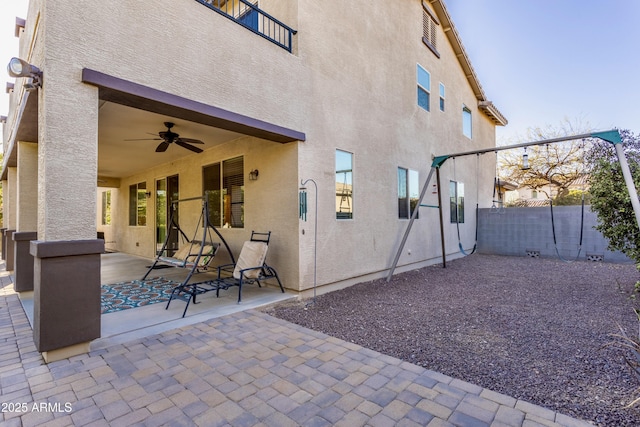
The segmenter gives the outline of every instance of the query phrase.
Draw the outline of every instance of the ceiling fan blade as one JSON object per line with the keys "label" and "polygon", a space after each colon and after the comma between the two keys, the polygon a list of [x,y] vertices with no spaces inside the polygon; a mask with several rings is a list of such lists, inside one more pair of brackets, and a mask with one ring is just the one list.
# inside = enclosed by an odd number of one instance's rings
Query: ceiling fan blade
{"label": "ceiling fan blade", "polygon": [[126,139],[123,141],[147,141],[162,140],[162,138],[144,138],[140,139]]}
{"label": "ceiling fan blade", "polygon": [[167,141],[160,143],[157,147],[155,151],[158,152],[165,152],[169,146],[170,145]]}
{"label": "ceiling fan blade", "polygon": [[185,142],[193,144],[204,144],[204,142],[200,140],[189,138],[182,138],[182,137],[178,139],[182,141],[183,142]]}
{"label": "ceiling fan blade", "polygon": [[199,148],[186,143],[181,139],[179,139],[174,142],[178,145],[185,148],[197,153],[201,153],[203,150]]}

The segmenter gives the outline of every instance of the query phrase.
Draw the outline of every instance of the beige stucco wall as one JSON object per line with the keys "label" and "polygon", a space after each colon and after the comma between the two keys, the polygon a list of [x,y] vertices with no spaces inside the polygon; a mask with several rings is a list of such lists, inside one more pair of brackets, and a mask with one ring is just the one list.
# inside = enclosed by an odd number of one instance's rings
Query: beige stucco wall
{"label": "beige stucco wall", "polygon": [[[194,197],[202,193],[202,166],[241,155],[245,163],[245,229],[221,230],[236,252],[254,229],[275,232],[268,261],[276,267],[287,287],[300,290],[313,286],[313,208],[306,223],[297,219],[297,197],[300,180],[312,178],[318,183],[318,285],[353,282],[383,273],[389,267],[408,221],[397,219],[397,167],[419,170],[421,183],[428,174],[432,156],[489,147],[495,143],[495,127],[477,107],[476,98],[441,27],[437,30],[439,59],[422,42],[422,1],[414,0],[401,2],[262,0],[260,6],[297,30],[293,55],[191,0],[158,0],[153,3],[125,2],[115,9],[111,3],[91,0],[79,7],[75,1],[32,2],[27,32],[38,22],[40,33],[26,55],[46,70],[44,89],[40,91],[40,118],[38,231],[45,239],[94,238],[99,216],[96,186],[98,110],[98,90],[80,82],[83,67],[305,133],[307,141],[279,144],[246,137],[123,179],[114,204],[113,240],[119,251],[153,257],[155,229],[151,213],[147,227],[128,227],[128,185],[144,180],[151,191],[157,178],[180,174],[180,197]],[[455,179],[465,183],[466,222],[460,227],[465,248],[474,245],[476,194],[482,208],[491,204],[495,156],[458,158]],[[437,210],[423,208],[400,259],[400,266],[414,266],[440,259],[440,241]],[[335,149],[354,153],[354,219],[335,219]],[[447,250],[453,255],[457,250],[457,233],[449,222],[448,183],[455,176],[450,160],[442,168],[443,199]],[[419,108],[416,98],[416,67],[418,63],[431,73],[431,112]],[[473,139],[462,136],[462,104],[473,110]],[[446,112],[438,110],[438,82],[446,85]],[[195,211],[182,217],[186,228],[195,223]],[[260,169],[258,181],[247,181],[250,169]],[[38,20],[32,10],[40,5],[46,19]],[[437,204],[431,190],[425,203]],[[156,200],[149,199],[150,214]]]}
{"label": "beige stucco wall", "polygon": [[[495,143],[494,126],[477,108],[477,101],[445,36],[442,27],[438,28],[439,60],[422,42],[422,6],[420,1],[388,3],[380,2],[350,1],[330,8],[325,2],[307,2],[299,5],[301,33],[298,38],[299,54],[313,74],[312,99],[309,115],[316,119],[307,130],[308,144],[301,145],[300,175],[317,179],[320,189],[320,206],[325,206],[319,222],[318,283],[330,283],[381,271],[390,266],[407,223],[397,218],[397,167],[419,170],[421,183],[427,178],[432,156],[487,147]],[[481,206],[490,204],[494,158],[482,156],[480,160],[481,170],[476,178],[475,158],[460,160],[456,179],[466,184],[467,222],[460,226],[465,247],[472,247],[475,230],[475,183],[480,182]],[[407,243],[400,265],[420,262],[438,257],[441,252],[437,210],[423,208]],[[354,153],[354,220],[336,220],[331,210],[335,204],[334,185],[334,165],[336,148]],[[454,177],[449,162],[442,167],[443,199],[447,246],[452,254],[458,250],[456,228],[449,224],[448,181]],[[416,104],[416,67],[418,63],[431,73],[431,112],[426,112]],[[312,279],[312,242],[307,232],[301,240],[302,281],[306,286]],[[462,104],[472,109],[474,129],[471,141],[462,135]],[[446,85],[446,112],[438,110],[438,82]],[[425,203],[437,204],[436,196],[430,195]]]}
{"label": "beige stucco wall", "polygon": [[7,186],[3,188],[3,201],[4,227],[10,230],[16,230],[17,224],[17,168],[13,167],[9,167],[7,170]]}
{"label": "beige stucco wall", "polygon": [[37,175],[38,167],[37,163],[38,159],[38,149],[37,144],[29,142],[19,142],[17,158],[18,163],[17,172],[17,224],[16,222],[17,231],[24,232],[37,231],[37,203],[38,197],[37,186],[38,182]]}

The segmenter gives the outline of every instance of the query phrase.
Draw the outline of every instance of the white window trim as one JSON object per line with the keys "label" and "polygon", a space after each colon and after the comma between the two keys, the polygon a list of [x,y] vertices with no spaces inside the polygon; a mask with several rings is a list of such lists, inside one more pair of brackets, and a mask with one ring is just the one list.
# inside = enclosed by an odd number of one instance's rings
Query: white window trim
{"label": "white window trim", "polygon": [[[462,114],[462,131],[463,135],[470,139],[473,139],[473,117],[472,110],[464,104],[463,103]],[[465,130],[465,113],[468,113],[469,121],[469,132],[468,136]]]}
{"label": "white window trim", "polygon": [[432,111],[431,110],[431,91],[430,87],[428,88],[427,88],[421,84],[420,85],[419,74],[419,68],[423,71],[428,75],[429,79],[429,86],[431,86],[431,73],[425,68],[418,63],[416,63],[417,67],[416,68],[416,82],[417,86],[424,90],[428,95],[429,100],[428,107],[429,108],[425,108],[419,104],[416,99],[417,106],[428,112]]}

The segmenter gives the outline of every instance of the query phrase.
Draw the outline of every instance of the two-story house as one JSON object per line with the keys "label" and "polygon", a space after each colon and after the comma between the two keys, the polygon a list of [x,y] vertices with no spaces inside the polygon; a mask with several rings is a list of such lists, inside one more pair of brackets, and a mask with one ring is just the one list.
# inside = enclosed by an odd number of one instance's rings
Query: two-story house
{"label": "two-story house", "polygon": [[[26,20],[17,22],[21,59],[37,67],[34,76],[16,78],[4,131],[4,163],[2,167],[7,267],[14,270],[17,290],[34,290],[34,339],[39,352],[78,349],[100,335],[100,256],[106,240],[109,249],[152,259],[165,236],[168,199],[197,197],[212,191],[212,218],[232,250],[237,252],[253,231],[272,231],[269,259],[290,291],[303,293],[314,285],[314,258],[317,262],[317,286],[323,291],[383,276],[388,270],[434,155],[494,147],[496,127],[507,122],[485,95],[443,1],[403,0],[398,2],[266,0],[159,0],[152,2],[55,1],[31,0]],[[453,187],[458,209],[491,206],[495,158],[480,156],[447,163],[442,169],[444,198]],[[437,262],[441,253],[437,210],[424,208],[415,224],[397,268],[398,272]],[[311,178],[317,185],[317,218],[299,219],[299,186]],[[201,207],[180,206],[180,225],[187,230],[197,227]],[[475,215],[467,215],[460,227],[461,239],[473,244]],[[457,251],[456,228],[447,226],[446,242],[452,253]],[[312,229],[317,219],[317,257]],[[445,218],[459,219],[445,206]]]}

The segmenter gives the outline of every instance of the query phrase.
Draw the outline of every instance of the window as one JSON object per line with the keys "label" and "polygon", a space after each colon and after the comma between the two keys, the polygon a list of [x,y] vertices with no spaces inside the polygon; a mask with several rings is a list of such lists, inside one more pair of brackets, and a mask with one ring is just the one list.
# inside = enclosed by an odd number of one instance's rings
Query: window
{"label": "window", "polygon": [[102,192],[102,225],[111,225],[111,190],[107,190]]}
{"label": "window", "polygon": [[459,182],[454,181],[450,181],[450,223],[464,223],[464,184]]}
{"label": "window", "polygon": [[418,64],[417,67],[417,93],[418,105],[427,111],[430,111],[430,73]]}
{"label": "window", "polygon": [[353,154],[346,151],[336,150],[336,219],[353,219]]}
{"label": "window", "polygon": [[209,220],[215,227],[232,228],[244,228],[244,164],[242,156],[211,165],[203,167],[203,190],[208,193],[209,213]]}
{"label": "window", "polygon": [[538,197],[538,192],[536,190],[532,190],[531,195],[531,196],[533,199],[537,199]]}
{"label": "window", "polygon": [[146,192],[146,182],[142,182],[130,186],[129,197],[129,226],[146,226],[147,201]]}
{"label": "window", "polygon": [[469,138],[472,138],[472,119],[471,110],[467,107],[463,105],[462,116],[463,130],[463,134]]}
{"label": "window", "polygon": [[445,87],[443,83],[440,83],[439,86],[439,96],[440,94],[439,101],[439,105],[440,111],[444,112],[445,110]]}
{"label": "window", "polygon": [[433,12],[426,7],[423,2],[423,35],[422,39],[424,44],[439,58],[441,56],[437,50],[437,26],[439,25],[439,21]]}
{"label": "window", "polygon": [[[419,175],[417,171],[407,169],[399,167],[398,172],[398,217],[401,219],[409,219],[416,208],[419,200]],[[415,216],[418,218],[419,214]]]}

